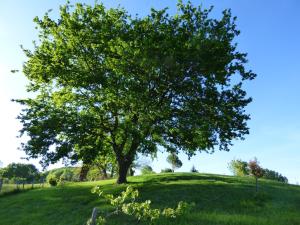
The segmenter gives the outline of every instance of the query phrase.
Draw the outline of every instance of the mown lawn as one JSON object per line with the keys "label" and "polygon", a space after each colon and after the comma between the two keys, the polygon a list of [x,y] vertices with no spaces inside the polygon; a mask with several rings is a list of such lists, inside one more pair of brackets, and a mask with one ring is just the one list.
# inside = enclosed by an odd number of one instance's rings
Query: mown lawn
{"label": "mown lawn", "polygon": [[[176,219],[163,220],[157,221],[157,224],[170,225],[178,224],[185,225],[300,225],[300,187],[263,180],[260,183],[260,194],[255,197],[254,181],[250,178],[243,178],[206,174],[177,173],[173,174],[162,174],[133,177],[129,178],[130,184],[136,187],[139,191],[141,200],[151,199],[154,208],[175,207],[178,201],[194,202],[196,206],[191,213]],[[108,181],[95,182],[73,183],[60,187],[36,189],[21,193],[0,197],[0,225],[83,225],[90,216],[93,207],[97,206],[104,212],[110,209],[108,205],[89,190],[96,185],[100,185],[105,192],[116,194],[125,189],[127,185],[114,185],[115,180],[106,180]],[[118,225],[137,224],[133,219],[122,215],[110,218],[108,224]]]}

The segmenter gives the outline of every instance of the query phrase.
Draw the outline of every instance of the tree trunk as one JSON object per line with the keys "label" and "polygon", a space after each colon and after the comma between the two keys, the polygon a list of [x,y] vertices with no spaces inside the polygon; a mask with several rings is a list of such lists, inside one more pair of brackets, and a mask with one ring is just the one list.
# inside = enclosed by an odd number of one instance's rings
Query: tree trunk
{"label": "tree trunk", "polygon": [[130,167],[129,174],[130,172],[130,176],[134,176],[135,170],[134,171],[132,167]]}
{"label": "tree trunk", "polygon": [[119,171],[118,175],[117,184],[120,184],[127,183],[127,176],[128,170],[130,166],[130,163],[126,162],[120,162],[119,160],[118,164],[118,168],[119,166],[118,171]]}
{"label": "tree trunk", "polygon": [[120,184],[127,183],[127,177],[128,171],[133,162],[136,151],[139,145],[140,144],[139,139],[133,139],[132,142],[131,146],[129,150],[126,155],[122,155],[123,146],[120,149],[116,148],[114,148],[114,153],[115,151],[116,155],[118,166],[118,175],[117,184]]}
{"label": "tree trunk", "polygon": [[87,174],[90,168],[89,169],[89,165],[85,164],[83,164],[81,168],[79,180],[82,181],[86,180]]}
{"label": "tree trunk", "polygon": [[102,168],[102,177],[103,179],[107,179],[108,177],[107,173],[106,168]]}
{"label": "tree trunk", "polygon": [[114,175],[114,166],[112,165],[110,176],[112,179]]}

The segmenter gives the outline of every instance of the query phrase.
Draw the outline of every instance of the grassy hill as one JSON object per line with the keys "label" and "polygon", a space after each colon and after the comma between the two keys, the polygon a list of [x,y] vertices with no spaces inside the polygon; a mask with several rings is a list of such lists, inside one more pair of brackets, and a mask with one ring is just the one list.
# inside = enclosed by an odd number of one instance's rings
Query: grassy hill
{"label": "grassy hill", "polygon": [[[159,174],[131,177],[129,179],[130,184],[139,190],[141,200],[151,199],[154,208],[175,207],[178,201],[195,202],[196,206],[191,213],[176,219],[162,220],[156,224],[171,225],[177,224],[186,225],[264,225],[300,225],[300,187],[264,180],[260,181],[260,194],[255,197],[254,179],[207,174],[176,173],[174,174]],[[93,207],[98,206],[103,210],[108,210],[108,205],[101,199],[91,193],[91,188],[99,184],[105,192],[116,194],[125,189],[127,185],[114,185],[115,179],[97,182],[70,183],[62,187],[52,187],[32,190],[20,193],[0,197],[0,225],[83,225],[90,216]],[[112,217],[108,224],[134,224],[132,218],[122,216]]]}

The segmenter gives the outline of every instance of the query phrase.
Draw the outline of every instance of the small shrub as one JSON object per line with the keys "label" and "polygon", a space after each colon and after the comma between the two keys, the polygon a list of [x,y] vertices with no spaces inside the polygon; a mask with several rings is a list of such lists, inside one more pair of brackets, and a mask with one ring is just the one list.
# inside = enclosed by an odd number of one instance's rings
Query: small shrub
{"label": "small shrub", "polygon": [[154,174],[155,173],[152,168],[153,167],[146,165],[148,166],[143,166],[141,170],[141,174],[143,175],[150,174]]}
{"label": "small shrub", "polygon": [[167,161],[170,165],[171,163],[173,173],[176,170],[174,169],[181,168],[183,164],[182,161],[181,161],[176,153],[172,153],[167,157]]}
{"label": "small shrub", "polygon": [[191,172],[194,173],[198,173],[198,171],[195,167],[194,164],[191,169]]}
{"label": "small shrub", "polygon": [[172,173],[173,171],[173,170],[169,168],[164,168],[166,169],[162,169],[161,172],[162,173]]}
{"label": "small shrub", "polygon": [[245,176],[249,175],[249,171],[250,172],[248,167],[248,163],[240,159],[234,159],[233,161],[232,159],[228,165],[229,170],[236,176]]}
{"label": "small shrub", "polygon": [[87,180],[92,181],[102,180],[101,179],[102,177],[98,168],[92,168],[88,171],[87,176]]}
{"label": "small shrub", "polygon": [[51,175],[47,176],[47,180],[50,185],[53,186],[57,186],[58,182],[57,177],[56,179],[55,175],[49,174]]}

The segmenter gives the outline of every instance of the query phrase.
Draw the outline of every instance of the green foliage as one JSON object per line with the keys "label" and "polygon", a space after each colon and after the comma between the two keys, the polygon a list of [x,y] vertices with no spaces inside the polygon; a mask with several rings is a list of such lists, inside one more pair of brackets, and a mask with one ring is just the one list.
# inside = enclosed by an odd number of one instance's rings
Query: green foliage
{"label": "green foliage", "polygon": [[45,176],[48,183],[49,177],[54,177],[57,181],[58,182],[63,182],[61,183],[68,181],[66,182],[75,181],[79,181],[79,176],[80,168],[74,167],[61,167],[63,168],[59,168],[48,171],[43,174],[43,176]]}
{"label": "green foliage", "polygon": [[210,11],[194,6],[189,2],[185,4],[179,1],[177,14],[172,16],[165,9],[161,10],[152,9],[150,14],[142,18],[130,15],[122,8],[105,9],[104,5],[97,3],[93,5],[77,4],[73,7],[68,3],[60,7],[59,19],[52,19],[47,12],[44,17],[33,19],[37,25],[39,41],[35,42],[33,50],[23,49],[27,59],[23,67],[23,73],[29,81],[28,92],[34,92],[34,98],[15,100],[24,107],[18,118],[23,125],[19,135],[26,135],[30,139],[21,146],[29,158],[42,158],[43,167],[56,162],[63,158],[75,162],[81,160],[88,165],[98,157],[114,155],[118,164],[118,183],[125,183],[127,172],[137,153],[152,155],[156,153],[158,144],[171,152],[180,149],[191,157],[198,151],[212,152],[217,148],[228,151],[232,140],[243,139],[248,132],[247,122],[250,118],[244,109],[251,101],[247,96],[242,84],[247,80],[252,80],[256,75],[245,68],[246,54],[238,51],[234,39],[240,33],[236,26],[236,18],[231,16],[231,10],[224,10],[220,19],[210,18]]}
{"label": "green foliage", "polygon": [[274,180],[285,183],[288,183],[288,178],[277,172],[272,170],[267,169],[263,169],[263,178],[271,180]]}
{"label": "green foliage", "polygon": [[152,168],[151,166],[147,165],[146,165],[142,167],[141,170],[141,174],[146,175],[147,174],[151,174],[155,173]]}
{"label": "green foliage", "polygon": [[73,181],[74,174],[73,170],[72,170],[68,168],[66,168],[61,175],[60,178],[61,179],[65,181]]}
{"label": "green foliage", "polygon": [[0,168],[0,178],[3,178],[3,173],[6,171],[4,169]]}
{"label": "green foliage", "polygon": [[11,179],[16,178],[20,178],[24,179],[28,182],[31,182],[39,177],[39,172],[37,168],[32,164],[13,163],[11,163],[6,167],[2,169],[1,173],[3,177]]}
{"label": "green foliage", "polygon": [[173,171],[173,170],[169,168],[164,168],[166,169],[162,169],[161,172],[162,173],[172,173]]}
{"label": "green foliage", "polygon": [[[99,185],[92,190],[92,193],[97,193],[100,197],[104,197],[113,207],[115,210],[105,217],[100,216],[97,222],[97,225],[101,225],[106,224],[107,218],[112,215],[117,215],[121,213],[127,215],[132,216],[138,220],[136,221],[148,221],[150,225],[155,223],[153,222],[161,217],[172,218],[176,218],[181,215],[190,211],[195,204],[189,204],[185,202],[180,201],[175,209],[171,208],[166,208],[162,210],[153,208],[151,208],[151,201],[147,200],[143,202],[137,202],[136,200],[139,194],[138,190],[133,190],[132,186],[128,186],[125,191],[122,192],[119,196],[115,197],[110,194],[104,194],[101,190]],[[90,224],[90,222],[87,223]]]}
{"label": "green foliage", "polygon": [[233,161],[232,159],[228,165],[229,170],[236,176],[244,176],[249,175],[249,171],[250,172],[248,167],[248,163],[244,161],[243,161],[240,159],[234,159]]}
{"label": "green foliage", "polygon": [[169,156],[168,154],[167,161],[170,165],[171,164],[173,172],[176,170],[174,169],[180,168],[182,166],[182,162],[179,158],[177,154],[173,153],[172,152]]}
{"label": "green foliage", "polygon": [[250,160],[248,164],[249,170],[250,175],[252,175],[256,178],[261,178],[263,176],[264,172],[263,168],[261,167],[260,166],[258,160],[257,162],[257,158],[252,159],[254,160]]}
{"label": "green foliage", "polygon": [[[229,170],[236,176],[242,176],[251,175],[251,170],[249,166],[254,163],[252,162],[248,164],[246,161],[243,161],[240,159],[233,160],[232,159],[228,165]],[[275,171],[269,169],[263,168],[260,167],[260,173],[259,177],[266,179],[277,181],[285,183],[288,183],[288,179],[286,177],[279,173]],[[255,159],[256,161],[257,164],[257,159]]]}
{"label": "green foliage", "polygon": [[101,174],[98,168],[91,168],[88,173],[87,176],[87,180],[92,181],[101,180]]}
{"label": "green foliage", "polygon": [[[92,163],[92,167],[89,172],[87,176],[88,179],[93,180],[107,179],[108,177],[108,172],[112,178],[114,176],[113,172],[117,170],[117,165],[115,155],[111,152],[108,153],[104,155],[99,155]],[[98,170],[98,172],[96,172],[95,168],[99,169]]]}
{"label": "green foliage", "polygon": [[53,174],[49,174],[47,177],[47,182],[52,186],[57,186],[58,182],[58,181],[57,177]]}

